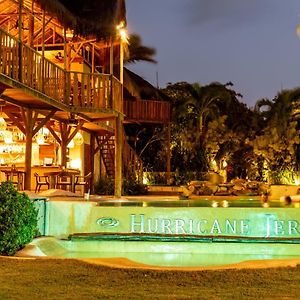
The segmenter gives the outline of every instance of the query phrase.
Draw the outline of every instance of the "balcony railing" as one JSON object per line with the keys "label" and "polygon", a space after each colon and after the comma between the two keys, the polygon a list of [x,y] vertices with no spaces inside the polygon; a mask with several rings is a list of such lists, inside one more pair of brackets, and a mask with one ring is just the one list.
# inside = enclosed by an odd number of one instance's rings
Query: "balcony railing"
{"label": "balcony railing", "polygon": [[156,123],[165,123],[169,122],[171,117],[170,112],[170,103],[165,101],[143,100],[132,101],[128,100],[123,100],[123,111],[125,115],[125,119],[129,121],[151,122]]}
{"label": "balcony railing", "polygon": [[122,87],[121,82],[111,75],[94,73],[86,73],[66,71],[44,57],[38,52],[24,44],[20,43],[17,39],[0,29],[0,73],[1,73],[33,89],[38,91],[59,102],[71,106],[75,106],[99,109],[113,109],[121,112]]}

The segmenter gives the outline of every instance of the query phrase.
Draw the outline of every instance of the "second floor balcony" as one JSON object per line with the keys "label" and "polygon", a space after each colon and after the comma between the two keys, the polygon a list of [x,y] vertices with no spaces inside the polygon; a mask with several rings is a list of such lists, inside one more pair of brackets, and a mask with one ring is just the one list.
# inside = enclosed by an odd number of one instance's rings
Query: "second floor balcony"
{"label": "second floor balcony", "polygon": [[170,122],[171,116],[171,110],[170,103],[166,101],[152,100],[137,100],[133,101],[127,100],[123,100],[123,112],[125,116],[125,121],[131,122],[154,123],[166,123]]}
{"label": "second floor balcony", "polygon": [[[0,29],[0,80],[1,84],[13,89],[24,90],[27,94],[31,94],[47,103],[62,109],[67,109],[83,111],[113,111],[122,112],[122,85],[118,79],[111,75],[96,73],[85,73],[81,72],[67,71],[44,57],[41,53],[21,43],[15,38],[4,31]],[[15,92],[16,101],[22,101],[22,95]]]}

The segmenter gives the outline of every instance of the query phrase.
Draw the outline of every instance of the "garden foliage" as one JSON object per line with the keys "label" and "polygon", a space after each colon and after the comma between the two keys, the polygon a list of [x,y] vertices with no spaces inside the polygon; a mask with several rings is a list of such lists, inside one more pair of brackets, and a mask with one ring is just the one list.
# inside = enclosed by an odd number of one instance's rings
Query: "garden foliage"
{"label": "garden foliage", "polygon": [[37,235],[37,213],[32,202],[25,193],[19,193],[10,182],[3,182],[0,186],[0,255],[13,255],[26,244],[32,241],[32,239]]}
{"label": "garden foliage", "polygon": [[[123,189],[122,194],[125,195],[142,195],[147,194],[147,186],[143,184],[138,182],[133,178],[128,178],[123,180]],[[114,180],[110,178],[101,178],[95,186],[95,193],[99,195],[113,195],[114,193]]]}

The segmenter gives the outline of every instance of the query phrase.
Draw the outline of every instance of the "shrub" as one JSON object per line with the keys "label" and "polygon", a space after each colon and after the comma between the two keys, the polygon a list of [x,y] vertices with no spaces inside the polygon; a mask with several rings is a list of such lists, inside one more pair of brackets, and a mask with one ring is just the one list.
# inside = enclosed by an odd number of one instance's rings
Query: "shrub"
{"label": "shrub", "polygon": [[143,195],[147,194],[148,190],[146,185],[143,184],[138,182],[133,178],[128,178],[123,181],[123,195]]}
{"label": "shrub", "polygon": [[0,254],[5,255],[13,255],[26,244],[32,241],[32,239],[37,235],[37,213],[32,202],[25,193],[19,193],[10,182],[3,182],[0,186]]}
{"label": "shrub", "polygon": [[104,177],[106,178],[100,178],[98,182],[95,185],[95,193],[99,195],[113,195],[114,193],[114,180],[110,178]]}
{"label": "shrub", "polygon": [[[147,194],[148,190],[147,191],[147,186],[138,182],[133,178],[128,178],[130,179],[124,179],[123,182],[122,194],[125,195],[143,195]],[[95,186],[95,193],[99,195],[113,195],[114,193],[114,180],[110,178],[101,178],[97,183]]]}

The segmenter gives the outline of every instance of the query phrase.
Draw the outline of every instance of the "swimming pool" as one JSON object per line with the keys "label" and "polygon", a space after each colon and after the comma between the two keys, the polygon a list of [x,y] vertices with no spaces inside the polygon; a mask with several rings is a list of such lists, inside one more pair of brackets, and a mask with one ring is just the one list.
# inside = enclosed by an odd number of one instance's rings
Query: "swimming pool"
{"label": "swimming pool", "polygon": [[52,257],[75,258],[126,258],[134,262],[152,266],[179,267],[194,267],[221,266],[238,263],[251,260],[288,259],[300,258],[300,244],[290,244],[270,243],[266,244],[256,243],[249,244],[245,243],[193,243],[189,242],[179,243],[158,242],[118,241],[82,241],[60,240],[52,238],[35,239],[34,243],[44,255]]}
{"label": "swimming pool", "polygon": [[297,205],[286,207],[278,201],[269,202],[269,207],[263,207],[260,201],[256,199],[216,199],[176,200],[166,198],[162,200],[140,199],[130,200],[102,199],[97,201],[75,200],[46,201],[45,226],[45,235],[54,237],[47,240],[39,240],[35,243],[45,255],[54,256],[84,258],[104,258],[123,257],[143,264],[165,266],[208,266],[232,264],[247,260],[253,260],[287,258],[300,258],[300,216]]}

